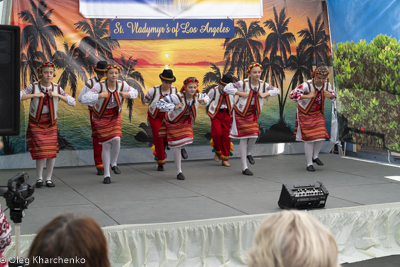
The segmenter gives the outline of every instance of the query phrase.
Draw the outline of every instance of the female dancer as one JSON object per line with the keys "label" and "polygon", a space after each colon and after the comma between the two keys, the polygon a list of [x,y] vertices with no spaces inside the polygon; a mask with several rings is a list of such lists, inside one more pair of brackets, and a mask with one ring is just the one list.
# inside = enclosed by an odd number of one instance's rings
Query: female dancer
{"label": "female dancer", "polygon": [[208,95],[199,93],[198,86],[199,81],[194,77],[189,77],[184,82],[184,84],[179,93],[166,96],[157,102],[157,108],[161,111],[167,112],[166,115],[166,132],[168,144],[169,147],[174,149],[174,159],[177,170],[177,180],[185,180],[185,177],[182,172],[181,167],[181,154],[185,155],[186,152],[181,152],[184,146],[193,142],[193,125],[195,121],[199,103],[205,106],[209,103]]}
{"label": "female dancer", "polygon": [[117,161],[120,149],[120,139],[122,138],[121,117],[122,103],[123,99],[131,99],[136,98],[138,94],[137,90],[129,86],[126,82],[117,80],[121,69],[116,65],[109,65],[105,70],[106,76],[82,97],[81,103],[85,105],[93,104],[93,120],[94,128],[99,139],[100,144],[102,144],[102,157],[104,168],[104,177],[103,184],[111,184],[110,169],[110,165],[115,174],[120,174],[121,172],[117,166]]}
{"label": "female dancer", "polygon": [[304,147],[307,164],[307,171],[314,172],[313,161],[318,165],[323,165],[322,161],[318,158],[324,139],[329,138],[326,128],[324,113],[324,99],[329,98],[332,102],[336,100],[336,95],[327,79],[329,72],[323,63],[319,63],[314,71],[311,75],[312,79],[305,82],[292,91],[289,97],[298,103],[295,126],[295,136],[297,141],[304,141]]}
{"label": "female dancer", "polygon": [[74,98],[66,94],[62,88],[57,84],[52,82],[55,76],[55,65],[49,61],[40,65],[38,69],[38,75],[41,80],[32,84],[20,92],[20,101],[31,99],[29,111],[29,119],[26,137],[28,148],[33,160],[36,160],[36,164],[37,178],[36,187],[39,188],[43,186],[43,171],[45,158],[46,160],[46,186],[51,188],[55,186],[51,179],[54,167],[56,155],[59,151],[58,141],[57,122],[58,105],[60,99],[64,102],[71,106],[75,106],[76,103]]}
{"label": "female dancer", "polygon": [[230,132],[230,137],[233,138],[240,139],[240,143],[239,147],[242,164],[242,173],[245,175],[254,175],[248,168],[246,160],[246,156],[250,164],[256,164],[251,154],[251,150],[257,139],[259,134],[259,126],[257,120],[261,113],[263,105],[263,98],[270,96],[275,96],[281,93],[279,89],[268,84],[261,80],[260,78],[263,66],[258,63],[254,63],[248,67],[247,71],[248,79],[234,83],[230,83],[224,87],[224,92],[233,95],[238,95],[239,97],[234,106],[233,116],[233,120]]}

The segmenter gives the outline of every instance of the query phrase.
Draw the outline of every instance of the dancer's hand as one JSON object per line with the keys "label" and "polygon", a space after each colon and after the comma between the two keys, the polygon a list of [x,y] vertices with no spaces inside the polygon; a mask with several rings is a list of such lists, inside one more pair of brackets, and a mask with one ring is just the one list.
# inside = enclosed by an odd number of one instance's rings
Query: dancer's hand
{"label": "dancer's hand", "polygon": [[107,92],[102,92],[98,94],[98,99],[105,98],[109,97],[108,96],[108,92],[106,91]]}
{"label": "dancer's hand", "polygon": [[184,104],[181,102],[176,105],[176,109],[178,109],[182,108]]}
{"label": "dancer's hand", "polygon": [[51,98],[55,97],[59,97],[59,94],[55,92],[51,91],[48,92],[49,97],[53,97]]}
{"label": "dancer's hand", "polygon": [[332,99],[334,98],[334,95],[331,93],[327,91],[324,91],[324,97]]}
{"label": "dancer's hand", "polygon": [[207,102],[203,99],[198,99],[199,103],[203,105],[207,104],[205,103]]}
{"label": "dancer's hand", "polygon": [[40,93],[35,94],[35,97],[40,98],[44,98],[45,94],[42,92],[38,92]]}
{"label": "dancer's hand", "polygon": [[123,99],[127,99],[130,98],[130,94],[127,92],[120,91],[119,93],[120,95]]}
{"label": "dancer's hand", "polygon": [[259,98],[264,98],[271,95],[270,94],[269,92],[265,92],[263,93],[259,93]]}

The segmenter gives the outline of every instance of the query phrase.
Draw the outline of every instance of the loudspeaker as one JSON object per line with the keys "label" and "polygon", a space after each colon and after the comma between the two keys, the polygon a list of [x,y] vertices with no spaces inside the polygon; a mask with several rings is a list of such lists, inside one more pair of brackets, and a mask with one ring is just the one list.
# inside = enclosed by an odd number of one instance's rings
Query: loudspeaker
{"label": "loudspeaker", "polygon": [[20,27],[16,26],[0,25],[0,135],[4,136],[15,135],[19,135],[20,129]]}
{"label": "loudspeaker", "polygon": [[278,206],[283,209],[289,209],[293,208],[302,209],[323,208],[325,206],[329,192],[321,182],[317,181],[317,182],[297,184],[283,184],[281,194],[278,202]]}

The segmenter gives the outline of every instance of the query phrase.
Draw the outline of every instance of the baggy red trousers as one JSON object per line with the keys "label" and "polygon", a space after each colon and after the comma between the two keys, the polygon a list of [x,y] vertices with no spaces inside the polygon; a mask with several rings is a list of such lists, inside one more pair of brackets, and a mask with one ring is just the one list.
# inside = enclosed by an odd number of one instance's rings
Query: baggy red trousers
{"label": "baggy red trousers", "polygon": [[232,120],[228,112],[216,111],[218,112],[214,119],[211,119],[211,137],[213,138],[214,144],[215,153],[219,156],[220,159],[224,161],[228,161],[230,153],[230,147],[231,139],[229,138],[229,134],[231,126]]}
{"label": "baggy red trousers", "polygon": [[153,144],[155,145],[155,149],[157,157],[157,161],[158,165],[165,165],[165,150],[167,146],[167,137],[159,137],[159,131],[161,126],[162,126],[165,116],[165,112],[159,112],[156,118],[155,119],[151,118],[148,114],[148,119],[152,130],[153,140]]}
{"label": "baggy red trousers", "polygon": [[102,146],[99,142],[98,136],[94,134],[95,131],[93,121],[93,114],[92,110],[88,110],[90,111],[90,120],[92,132],[92,135],[93,151],[95,165],[98,170],[104,169],[103,163],[102,160]]}

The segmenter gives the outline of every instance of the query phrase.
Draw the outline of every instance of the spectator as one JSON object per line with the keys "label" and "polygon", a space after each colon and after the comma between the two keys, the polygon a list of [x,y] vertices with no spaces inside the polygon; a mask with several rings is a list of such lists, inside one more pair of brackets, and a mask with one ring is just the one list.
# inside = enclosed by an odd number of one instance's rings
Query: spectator
{"label": "spectator", "polygon": [[70,213],[62,215],[54,219],[43,228],[34,239],[29,252],[29,266],[64,267],[70,266],[95,267],[110,267],[106,239],[99,225],[91,218],[87,216],[79,215]]}
{"label": "spectator", "polygon": [[310,215],[305,212],[290,210],[292,211],[283,211],[272,215],[262,222],[257,232],[255,239],[255,247],[248,253],[249,259],[249,267],[339,267],[338,260],[338,249],[334,238],[330,231],[321,223]]}

